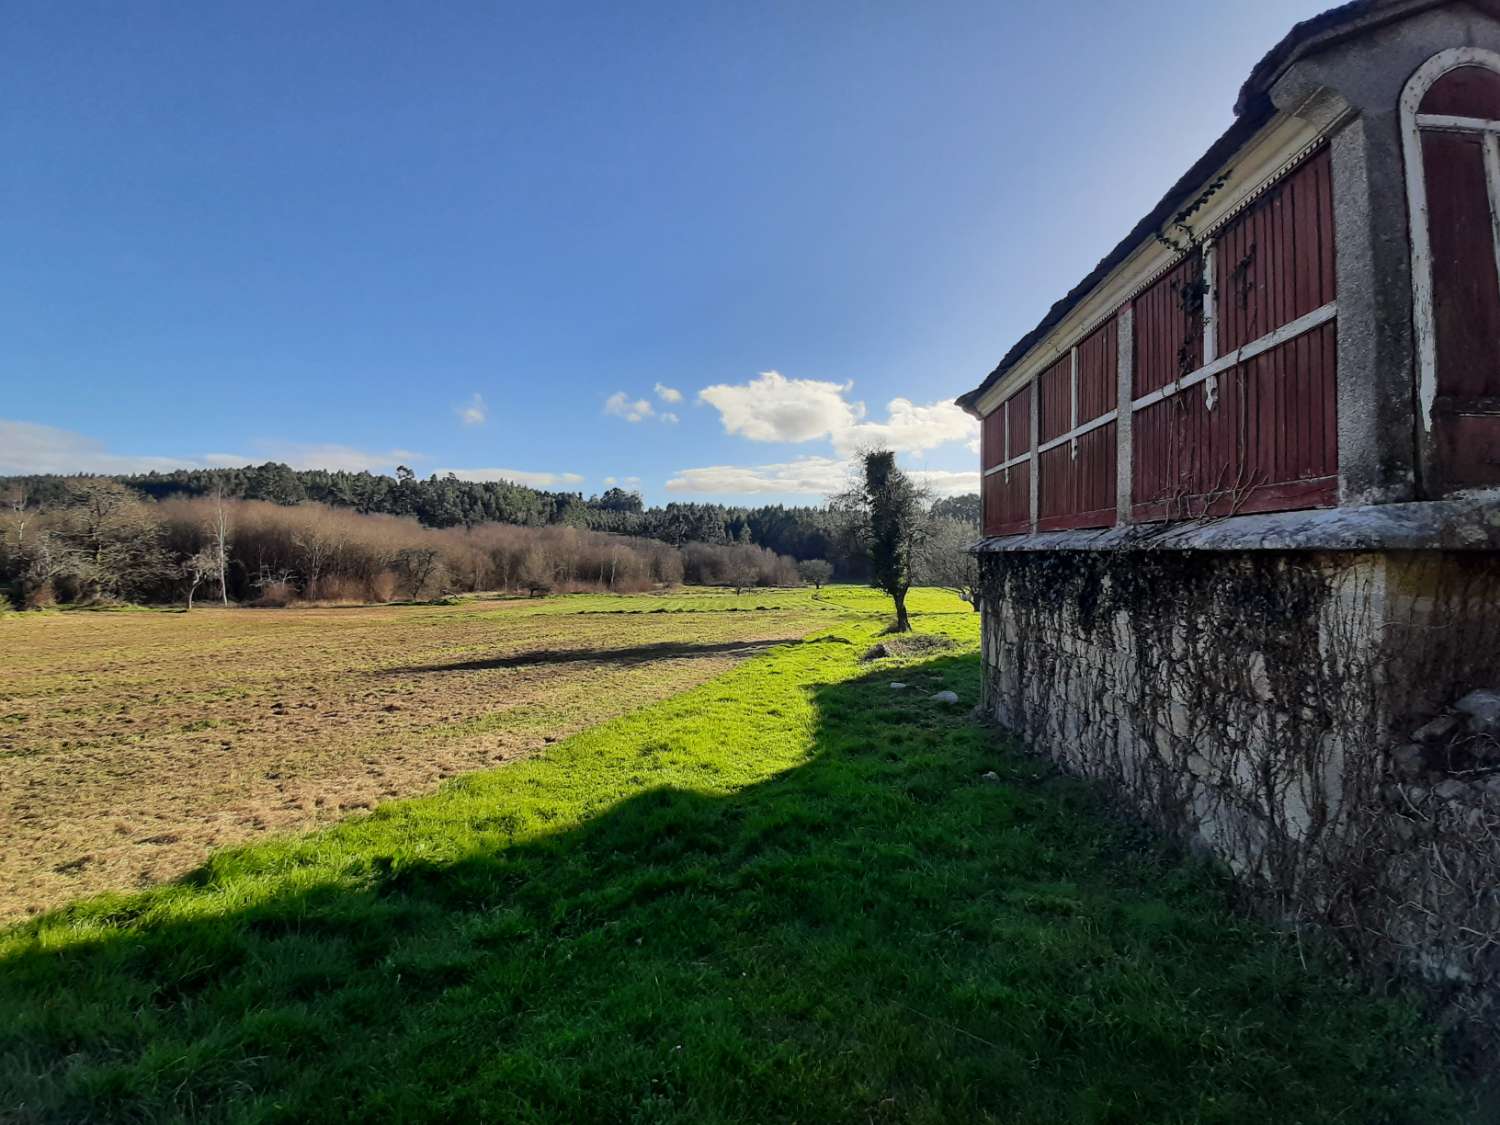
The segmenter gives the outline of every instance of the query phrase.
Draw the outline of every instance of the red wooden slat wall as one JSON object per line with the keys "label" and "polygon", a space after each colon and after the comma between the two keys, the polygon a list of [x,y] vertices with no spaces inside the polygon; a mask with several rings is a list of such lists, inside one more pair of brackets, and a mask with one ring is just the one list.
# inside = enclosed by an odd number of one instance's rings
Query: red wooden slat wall
{"label": "red wooden slat wall", "polygon": [[1118,367],[1118,320],[1112,316],[1079,344],[1078,408],[1077,417],[1080,425],[1116,409],[1118,397],[1117,373]]}
{"label": "red wooden slat wall", "polygon": [[1331,165],[1328,149],[1323,148],[1221,231],[1216,239],[1216,265],[1217,353],[1222,356],[1335,299]]}
{"label": "red wooden slat wall", "polygon": [[1074,442],[1065,442],[1041,454],[1039,458],[1039,530],[1110,526],[1116,520],[1116,479],[1118,459],[1114,423],[1109,423],[1076,438],[1077,453],[1075,457]]}
{"label": "red wooden slat wall", "polygon": [[[1030,465],[1023,462],[1007,469],[984,476],[982,480],[983,516],[984,534],[992,536],[1018,533],[1030,530]],[[1031,388],[1029,384],[1015,393],[984,419],[982,426],[985,469],[1003,463],[1004,435],[1009,430],[1009,453],[1012,458],[1025,454],[1030,448],[1030,418]]]}
{"label": "red wooden slat wall", "polygon": [[[1331,321],[1134,414],[1132,493],[1135,519],[1152,520],[1333,505],[1337,500],[1336,325]],[[1330,163],[1327,148],[1320,150],[1216,234],[1216,347],[1223,356],[1336,299]],[[1136,301],[1136,395],[1147,393],[1202,365],[1200,349],[1189,366],[1170,354],[1174,335],[1195,319],[1183,314],[1179,288],[1195,265],[1185,261]]]}
{"label": "red wooden slat wall", "polygon": [[1332,321],[1257,356],[1219,378],[1216,406],[1210,411],[1202,384],[1136,412],[1134,423],[1133,497],[1135,518],[1142,520],[1174,519],[1332,505],[1337,496],[1336,326]]}
{"label": "red wooden slat wall", "polygon": [[1015,392],[1007,402],[1009,409],[1008,424],[1010,435],[1010,449],[1012,458],[1030,450],[1031,446],[1031,431],[1030,424],[1032,387],[1028,385]]}
{"label": "red wooden slat wall", "polygon": [[1023,462],[1008,469],[994,473],[984,478],[984,533],[991,536],[1021,533],[1030,530],[1030,464]]}
{"label": "red wooden slat wall", "polygon": [[[1151,520],[1331,505],[1337,500],[1337,323],[1331,320],[1133,413],[1132,507],[1134,519]],[[1215,354],[1227,356],[1336,299],[1331,163],[1325,146],[1272,187],[1215,235]],[[1116,522],[1117,420],[1111,420],[985,482],[985,521],[988,534],[1006,534],[1027,529],[1030,471],[1037,471],[1038,529],[1107,526]],[[1132,392],[1135,399],[1160,391],[1204,366],[1203,252],[1195,250],[1134,299]],[[1118,320],[1114,316],[1077,344],[1076,381],[1071,352],[1060,357],[1035,379],[1039,441],[1052,441],[1118,408]],[[1014,397],[1004,423],[986,422],[987,435],[1009,429],[1011,458],[1029,449],[1029,400],[1025,389]],[[1000,463],[986,445],[985,465]]]}
{"label": "red wooden slat wall", "polygon": [[1037,381],[1040,397],[1039,420],[1039,440],[1044,443],[1057,437],[1071,429],[1071,397],[1072,363],[1070,354],[1066,354],[1041,374]]}
{"label": "red wooden slat wall", "polygon": [[1185,291],[1202,277],[1201,256],[1195,251],[1136,298],[1134,305],[1134,396],[1138,398],[1189,373],[1202,365],[1202,327],[1201,304]]}
{"label": "red wooden slat wall", "polygon": [[[1111,422],[1042,453],[1039,458],[1039,530],[1109,526],[1116,521],[1116,480],[1118,461],[1115,424]],[[1113,316],[1078,344],[1077,422],[1080,426],[1114,410],[1118,400],[1118,324]],[[1050,433],[1043,429],[1043,441],[1072,429],[1067,419]],[[1062,374],[1067,389],[1072,379],[1071,356]],[[1046,403],[1046,387],[1044,383],[1042,402]],[[1069,406],[1071,399],[1059,396]]]}
{"label": "red wooden slat wall", "polygon": [[982,469],[988,469],[1003,462],[1005,458],[1005,445],[1004,436],[1005,412],[1003,406],[984,418],[981,427]]}

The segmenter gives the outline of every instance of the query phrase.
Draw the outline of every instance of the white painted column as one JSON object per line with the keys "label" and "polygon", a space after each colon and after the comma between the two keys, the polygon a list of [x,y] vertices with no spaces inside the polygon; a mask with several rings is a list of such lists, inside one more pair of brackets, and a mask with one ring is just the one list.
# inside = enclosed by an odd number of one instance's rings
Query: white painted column
{"label": "white painted column", "polygon": [[1117,415],[1116,424],[1117,446],[1117,524],[1132,523],[1133,429],[1133,306],[1128,304],[1118,313],[1117,330]]}

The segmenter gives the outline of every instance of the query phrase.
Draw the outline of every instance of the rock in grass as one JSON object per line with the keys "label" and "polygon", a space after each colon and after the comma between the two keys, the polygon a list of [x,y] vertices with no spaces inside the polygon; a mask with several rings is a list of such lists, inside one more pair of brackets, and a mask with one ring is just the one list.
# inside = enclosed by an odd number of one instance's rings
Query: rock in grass
{"label": "rock in grass", "polygon": [[956,704],[960,701],[957,695],[954,691],[945,690],[936,693],[930,697],[931,701],[949,705]]}
{"label": "rock in grass", "polygon": [[1454,731],[1458,724],[1458,718],[1452,714],[1446,713],[1436,717],[1423,725],[1413,732],[1411,736],[1414,742],[1425,745],[1445,739]]}
{"label": "rock in grass", "polygon": [[1468,693],[1455,704],[1455,709],[1468,715],[1470,730],[1480,734],[1500,730],[1500,692],[1486,689],[1479,689]]}
{"label": "rock in grass", "polygon": [[907,684],[899,682],[892,682],[889,686],[892,691],[902,691],[907,689]]}
{"label": "rock in grass", "polygon": [[1422,746],[1413,743],[1405,745],[1393,752],[1392,761],[1397,772],[1403,776],[1411,778],[1416,778],[1424,775],[1426,766],[1425,756]]}
{"label": "rock in grass", "polygon": [[992,770],[982,774],[980,780],[987,783],[999,783],[1001,779],[998,774]]}

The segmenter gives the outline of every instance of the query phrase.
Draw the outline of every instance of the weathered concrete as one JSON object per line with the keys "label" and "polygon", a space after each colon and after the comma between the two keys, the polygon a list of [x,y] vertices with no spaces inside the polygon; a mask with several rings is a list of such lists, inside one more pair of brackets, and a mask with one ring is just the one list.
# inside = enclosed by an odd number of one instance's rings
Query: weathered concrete
{"label": "weathered concrete", "polygon": [[1416,730],[1473,687],[1500,685],[1500,557],[1490,552],[1233,550],[1050,551],[1034,545],[1024,550],[987,550],[980,554],[984,623],[984,710],[1072,773],[1106,782],[1150,820],[1221,859],[1288,923],[1322,923],[1367,969],[1393,969],[1452,990],[1453,1012],[1473,1021],[1494,1020],[1500,984],[1500,793],[1472,755],[1437,773],[1423,753],[1401,756]]}
{"label": "weathered concrete", "polygon": [[1489,551],[1500,550],[1500,494],[1478,494],[1453,500],[1266,513],[1213,519],[1012,535],[981,540],[975,547],[978,552],[1089,551],[1272,551],[1305,550],[1347,551],[1435,549]]}

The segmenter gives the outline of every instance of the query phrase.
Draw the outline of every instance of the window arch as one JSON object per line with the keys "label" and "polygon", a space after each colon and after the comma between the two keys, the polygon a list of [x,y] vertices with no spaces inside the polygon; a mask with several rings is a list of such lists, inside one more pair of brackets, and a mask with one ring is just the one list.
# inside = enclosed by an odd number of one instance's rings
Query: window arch
{"label": "window arch", "polygon": [[1409,209],[1418,408],[1425,490],[1432,494],[1472,485],[1500,484],[1500,344],[1500,53],[1471,46],[1441,51],[1416,70],[1404,89],[1400,104]]}

